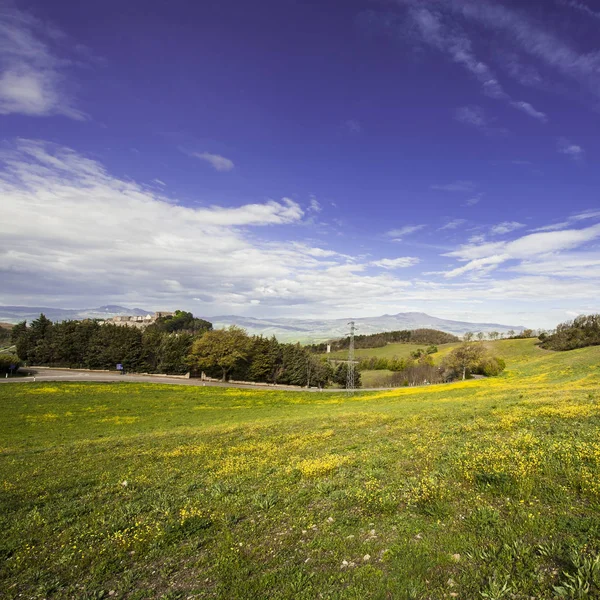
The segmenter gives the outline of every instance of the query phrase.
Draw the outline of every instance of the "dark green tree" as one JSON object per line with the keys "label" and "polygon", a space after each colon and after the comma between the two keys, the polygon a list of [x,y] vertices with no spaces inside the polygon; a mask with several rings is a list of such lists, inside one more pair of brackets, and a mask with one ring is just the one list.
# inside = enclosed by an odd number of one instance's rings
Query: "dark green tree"
{"label": "dark green tree", "polygon": [[227,380],[231,371],[247,360],[250,352],[250,339],[244,330],[234,325],[226,329],[208,331],[193,342],[187,361],[190,367],[195,371],[220,370],[223,383]]}

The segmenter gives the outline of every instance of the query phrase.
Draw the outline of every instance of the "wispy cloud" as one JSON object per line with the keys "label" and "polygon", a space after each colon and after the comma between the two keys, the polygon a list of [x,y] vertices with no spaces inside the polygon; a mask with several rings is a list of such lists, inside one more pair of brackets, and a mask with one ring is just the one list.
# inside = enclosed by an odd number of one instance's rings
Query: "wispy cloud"
{"label": "wispy cloud", "polygon": [[61,115],[81,121],[87,117],[76,105],[68,89],[67,72],[75,63],[57,56],[56,49],[59,40],[64,42],[65,38],[63,33],[39,21],[28,13],[16,9],[12,3],[7,2],[0,5],[0,114],[19,114],[38,117]]}
{"label": "wispy cloud", "polygon": [[493,98],[505,98],[507,95],[491,70],[485,63],[477,59],[473,51],[471,42],[467,35],[457,26],[452,27],[446,23],[439,12],[434,12],[423,5],[410,2],[411,6],[408,12],[414,30],[419,36],[421,41],[445,54],[454,62],[462,66],[474,77],[479,81],[485,94]]}
{"label": "wispy cloud", "polygon": [[451,278],[473,271],[486,274],[500,265],[510,260],[521,260],[530,261],[538,257],[543,257],[553,253],[562,252],[576,248],[596,239],[600,238],[600,224],[583,229],[570,229],[559,231],[532,233],[516,239],[512,241],[472,243],[462,246],[456,250],[445,254],[445,256],[454,257],[466,263],[464,266],[453,269],[445,274],[445,278]]}
{"label": "wispy cloud", "polygon": [[[542,61],[547,67],[555,69],[568,79],[573,79],[587,88],[597,96],[600,96],[600,55],[597,51],[587,52],[579,52],[553,32],[543,28],[526,17],[522,11],[517,11],[494,2],[475,2],[471,0],[450,0],[446,6],[454,12],[489,29],[504,35],[508,41],[516,45],[522,51]],[[579,8],[585,5],[577,1]]]}
{"label": "wispy cloud", "polygon": [[587,5],[582,2],[575,0],[558,0],[559,4],[570,7],[576,10],[585,15],[590,16],[596,19],[600,19],[600,11],[594,10]]}
{"label": "wispy cloud", "polygon": [[521,223],[514,221],[506,221],[491,227],[490,232],[493,235],[503,235],[512,232],[521,228],[525,227],[525,225]]}
{"label": "wispy cloud", "polygon": [[227,158],[220,155],[206,152],[198,153],[200,152],[193,152],[189,154],[194,157],[204,161],[211,165],[214,169],[218,171],[223,172],[231,171],[234,167],[233,161]]}
{"label": "wispy cloud", "polygon": [[436,184],[430,185],[431,189],[436,190],[450,192],[470,192],[475,189],[476,185],[473,181],[467,180],[458,180],[453,182],[445,184]]}
{"label": "wispy cloud", "polygon": [[547,122],[547,115],[544,113],[535,109],[532,105],[526,102],[520,101],[522,102],[511,102],[511,106],[542,122]]}
{"label": "wispy cloud", "polygon": [[474,206],[480,202],[484,195],[483,193],[478,193],[477,195],[470,197],[472,198],[467,199],[463,206],[467,207],[471,207]]}
{"label": "wispy cloud", "polygon": [[438,229],[438,231],[447,230],[452,230],[456,229],[466,222],[466,219],[458,218],[459,219],[454,219],[450,221],[443,226]]}
{"label": "wispy cloud", "polygon": [[[490,66],[478,57],[473,48],[471,37],[449,13],[460,12],[460,2],[453,0],[446,2],[435,0],[427,5],[417,0],[399,0],[400,4],[407,6],[407,16],[408,22],[407,33],[419,42],[437,50],[455,63],[460,65],[480,83],[483,93],[490,98],[501,100],[536,119],[541,120],[547,118],[544,114],[534,108],[530,103],[514,100],[505,90]],[[461,121],[484,130],[488,128],[484,115],[471,111],[457,113],[457,119]]]}
{"label": "wispy cloud", "polygon": [[503,136],[508,134],[508,132],[505,128],[494,126],[493,121],[488,118],[483,108],[476,105],[470,105],[468,106],[459,107],[454,114],[456,120],[461,123],[475,128],[487,135],[498,135]]}
{"label": "wispy cloud", "polygon": [[420,259],[416,257],[400,257],[393,259],[383,259],[371,262],[370,264],[374,266],[380,267],[385,269],[392,270],[402,268],[406,268],[417,265],[420,261]]}
{"label": "wispy cloud", "polygon": [[387,232],[386,236],[393,238],[393,241],[400,241],[404,236],[412,234],[425,228],[424,223],[419,225],[407,225],[400,228],[394,229]]}
{"label": "wispy cloud", "polygon": [[600,219],[600,210],[594,209],[589,210],[574,214],[564,221],[557,223],[533,229],[534,232],[543,231],[553,231],[563,229],[585,220],[594,219]]}
{"label": "wispy cloud", "polygon": [[318,213],[322,211],[322,207],[315,196],[311,196],[309,205],[308,210],[309,212]]}
{"label": "wispy cloud", "polygon": [[565,138],[560,138],[557,143],[557,147],[559,152],[568,156],[574,160],[578,161],[583,159],[585,155],[585,150],[580,146],[571,142]]}

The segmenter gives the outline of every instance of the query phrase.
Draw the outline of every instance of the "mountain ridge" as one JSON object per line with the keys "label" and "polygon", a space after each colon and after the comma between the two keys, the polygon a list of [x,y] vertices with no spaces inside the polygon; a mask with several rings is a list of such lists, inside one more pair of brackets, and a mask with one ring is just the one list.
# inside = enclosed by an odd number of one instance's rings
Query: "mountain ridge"
{"label": "mountain ridge", "polygon": [[[267,318],[247,317],[236,315],[220,315],[212,317],[202,317],[213,323],[215,329],[235,325],[242,327],[252,335],[274,336],[283,341],[319,342],[346,337],[348,333],[348,322],[353,319],[357,327],[357,334],[370,334],[390,331],[427,328],[436,329],[457,335],[462,335],[470,331],[487,333],[494,331],[505,333],[510,330],[521,331],[523,326],[506,325],[495,323],[480,323],[438,318],[423,312],[407,312],[371,317],[324,319],[307,319],[286,317],[280,318]],[[129,308],[118,305],[105,305],[96,308],[80,309],[67,309],[44,307],[0,306],[0,321],[15,323],[24,320],[34,320],[42,312],[51,320],[55,321],[94,318],[107,318],[120,315],[137,315],[142,316],[155,312],[137,308]]]}

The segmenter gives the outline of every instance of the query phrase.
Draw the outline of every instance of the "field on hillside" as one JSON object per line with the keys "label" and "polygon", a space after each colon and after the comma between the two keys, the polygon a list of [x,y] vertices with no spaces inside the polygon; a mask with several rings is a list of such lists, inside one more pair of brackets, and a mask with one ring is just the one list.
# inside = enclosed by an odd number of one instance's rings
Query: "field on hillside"
{"label": "field on hillside", "polygon": [[555,354],[538,349],[532,339],[498,342],[497,347],[509,364],[503,377],[374,393],[298,393],[140,384],[18,383],[0,384],[0,557],[0,598],[254,598],[535,599],[600,598],[600,347]]}
{"label": "field on hillside", "polygon": [[[396,343],[392,343],[382,347],[376,348],[355,349],[355,354],[356,358],[379,357],[391,359],[395,357],[401,359],[410,357],[410,353],[419,349],[426,349],[430,344]],[[346,360],[348,355],[348,350],[341,350],[321,355],[329,358]],[[450,350],[458,345],[456,342],[449,344],[441,344],[437,345],[440,354]]]}
{"label": "field on hillside", "polygon": [[[501,357],[515,365],[522,359],[529,361],[537,356],[544,356],[546,352],[535,346],[536,340],[520,340],[503,340],[492,342],[481,342],[492,354]],[[357,359],[374,357],[390,359],[394,358],[405,359],[410,357],[411,352],[420,349],[425,349],[428,345],[420,344],[394,343],[379,348],[359,349],[354,352]],[[393,371],[385,370],[363,370],[361,374],[362,388],[377,387],[390,387]],[[435,364],[441,364],[445,357],[461,343],[438,344],[438,352],[432,355]],[[322,355],[321,356],[346,360],[348,352],[344,350]]]}

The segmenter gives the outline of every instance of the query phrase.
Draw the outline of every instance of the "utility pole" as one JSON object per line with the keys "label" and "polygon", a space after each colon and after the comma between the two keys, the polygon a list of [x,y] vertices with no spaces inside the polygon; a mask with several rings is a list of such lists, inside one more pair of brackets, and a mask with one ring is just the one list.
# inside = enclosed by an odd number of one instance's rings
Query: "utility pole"
{"label": "utility pole", "polygon": [[349,393],[353,392],[355,388],[355,373],[354,350],[354,345],[355,323],[353,320],[348,323],[350,326],[349,345],[348,356],[347,373],[347,377],[346,388]]}

